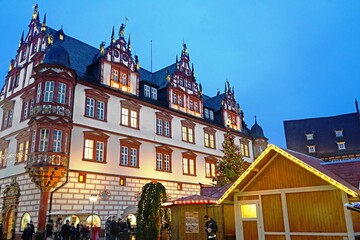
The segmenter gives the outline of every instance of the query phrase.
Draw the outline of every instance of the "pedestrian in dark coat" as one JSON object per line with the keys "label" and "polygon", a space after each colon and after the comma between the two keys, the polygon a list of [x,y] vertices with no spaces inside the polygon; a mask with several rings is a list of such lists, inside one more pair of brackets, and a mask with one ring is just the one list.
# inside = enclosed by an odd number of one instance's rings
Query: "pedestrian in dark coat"
{"label": "pedestrian in dark coat", "polygon": [[33,234],[34,236],[35,230],[34,225],[32,221],[30,221],[30,225],[31,231],[30,240],[34,239],[33,238]]}
{"label": "pedestrian in dark coat", "polygon": [[22,239],[25,240],[30,240],[30,239],[32,232],[31,227],[29,223],[27,223],[27,225],[24,230],[22,235]]}
{"label": "pedestrian in dark coat", "polygon": [[69,220],[67,219],[65,224],[63,225],[61,230],[62,234],[62,236],[63,240],[70,240],[71,236],[71,227],[69,223]]}
{"label": "pedestrian in dark coat", "polygon": [[46,226],[45,233],[45,240],[48,238],[52,238],[52,239],[54,238],[53,233],[54,228],[53,224],[53,220],[51,219],[50,219]]}

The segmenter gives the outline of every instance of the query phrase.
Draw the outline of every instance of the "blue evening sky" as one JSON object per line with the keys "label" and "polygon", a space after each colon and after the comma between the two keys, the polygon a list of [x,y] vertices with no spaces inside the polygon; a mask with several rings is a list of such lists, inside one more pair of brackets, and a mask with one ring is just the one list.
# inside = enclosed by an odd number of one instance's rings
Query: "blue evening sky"
{"label": "blue evening sky", "polygon": [[[180,55],[183,41],[187,44],[191,60],[194,64],[197,81],[202,83],[204,94],[214,96],[218,89],[224,92],[224,84],[227,79],[235,89],[235,96],[245,114],[245,120],[249,127],[253,126],[255,114],[270,143],[286,148],[283,126],[283,121],[287,120],[327,116],[355,112],[355,98],[360,98],[360,1],[356,0],[293,0],[249,0],[245,1],[237,0],[191,0],[175,1],[169,0],[127,1],[123,0],[103,1],[66,0],[58,1],[38,1],[41,22],[45,12],[47,16],[47,25],[55,29],[63,27],[64,33],[96,47],[103,41],[109,44],[112,27],[115,26],[116,33],[127,16],[126,36],[131,35],[132,50],[139,56],[141,66],[149,70],[151,65],[150,42],[153,41],[153,70],[155,71],[174,63],[176,55]],[[0,28],[2,31],[0,41],[0,85],[3,85],[10,61],[15,55],[22,30],[26,34],[35,2],[27,1],[9,1],[1,0]]]}

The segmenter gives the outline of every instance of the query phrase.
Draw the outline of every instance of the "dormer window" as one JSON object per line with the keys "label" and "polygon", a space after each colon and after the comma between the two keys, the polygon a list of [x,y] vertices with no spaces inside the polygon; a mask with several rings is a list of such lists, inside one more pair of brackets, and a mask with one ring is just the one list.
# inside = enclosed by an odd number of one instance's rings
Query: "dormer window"
{"label": "dormer window", "polygon": [[114,87],[126,92],[130,92],[130,83],[128,80],[128,74],[129,74],[128,70],[124,69],[119,67],[113,66],[113,70],[112,68],[110,83],[111,87]]}
{"label": "dormer window", "polygon": [[305,134],[306,138],[307,141],[314,140],[314,133],[307,133]]}
{"label": "dormer window", "polygon": [[150,98],[150,86],[146,85],[144,85],[144,95],[145,97]]}
{"label": "dormer window", "polygon": [[156,100],[157,100],[157,89],[153,87],[147,86],[149,85],[144,85],[144,96],[148,98],[150,98]]}
{"label": "dormer window", "polygon": [[338,137],[343,137],[343,130],[335,130],[334,133],[335,131],[335,136]]}
{"label": "dormer window", "polygon": [[307,146],[308,148],[308,152],[311,153],[315,153],[316,152],[315,145],[311,145]]}
{"label": "dormer window", "polygon": [[183,78],[180,78],[179,80],[179,84],[180,86],[184,86],[184,82]]}
{"label": "dormer window", "polygon": [[151,98],[155,100],[157,100],[157,89],[153,87],[151,89]]}
{"label": "dormer window", "polygon": [[345,146],[345,142],[344,141],[342,142],[337,142],[338,148],[338,150],[345,150],[346,149]]}
{"label": "dormer window", "polygon": [[119,76],[118,78],[119,74],[118,70],[114,69],[113,70],[113,80],[117,82],[119,81]]}

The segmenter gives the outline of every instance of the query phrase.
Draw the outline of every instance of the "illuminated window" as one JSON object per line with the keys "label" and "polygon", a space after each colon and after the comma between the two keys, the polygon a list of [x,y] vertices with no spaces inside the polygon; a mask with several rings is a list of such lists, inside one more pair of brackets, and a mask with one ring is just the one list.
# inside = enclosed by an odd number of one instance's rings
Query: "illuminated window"
{"label": "illuminated window", "polygon": [[217,160],[213,157],[205,157],[205,177],[208,178],[212,178],[216,177],[215,166],[216,168],[216,162]]}
{"label": "illuminated window", "polygon": [[119,178],[119,185],[121,186],[125,186],[126,184],[126,177],[122,176]]}
{"label": "illuminated window", "polygon": [[240,147],[242,156],[248,157],[250,156],[249,151],[249,141],[245,139],[240,139]]}
{"label": "illuminated window", "polygon": [[139,115],[141,106],[131,101],[127,101],[123,100],[121,102],[121,125],[137,129],[139,128]]}
{"label": "illuminated window", "polygon": [[256,219],[257,217],[257,213],[256,204],[242,204],[241,207],[241,215],[242,219]]}
{"label": "illuminated window", "polygon": [[338,150],[345,150],[346,149],[345,146],[345,142],[337,142]]}
{"label": "illuminated window", "polygon": [[306,146],[308,147],[308,152],[311,153],[315,153],[316,152],[315,145]]}
{"label": "illuminated window", "polygon": [[173,93],[172,99],[172,103],[175,104],[177,104],[177,94],[175,93]]}
{"label": "illuminated window", "polygon": [[120,158],[120,165],[122,166],[135,167],[139,167],[139,151],[141,143],[133,139],[120,139],[120,147],[121,151]]}
{"label": "illuminated window", "polygon": [[127,75],[125,73],[121,73],[121,83],[124,85],[128,85],[127,79]]}
{"label": "illuminated window", "polygon": [[215,132],[217,132],[213,129],[208,127],[205,127],[204,130],[204,146],[209,148],[213,148],[214,150],[215,146]]}
{"label": "illuminated window", "polygon": [[83,160],[106,163],[107,142],[109,137],[109,136],[106,135],[100,132],[95,131],[92,131],[88,132],[84,132],[84,145],[83,156]]}
{"label": "illuminated window", "polygon": [[117,82],[119,81],[119,71],[115,69],[113,69],[112,76],[113,80]]}
{"label": "illuminated window", "polygon": [[194,143],[194,130],[195,124],[192,122],[187,120],[183,120],[182,122],[181,120],[182,126],[182,141],[192,143]]}
{"label": "illuminated window", "polygon": [[196,156],[195,154],[191,152],[186,152],[188,153],[183,153],[182,163],[183,167],[183,174],[186,175],[190,175],[195,176],[196,174]]}

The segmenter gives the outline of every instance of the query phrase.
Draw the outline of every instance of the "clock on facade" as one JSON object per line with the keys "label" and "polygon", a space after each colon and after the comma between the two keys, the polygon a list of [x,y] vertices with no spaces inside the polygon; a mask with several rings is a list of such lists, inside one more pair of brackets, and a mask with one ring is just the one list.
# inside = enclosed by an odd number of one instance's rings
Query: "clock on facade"
{"label": "clock on facade", "polygon": [[111,194],[108,190],[104,190],[100,192],[99,195],[101,199],[101,200],[105,200],[105,201],[110,199],[111,195]]}

